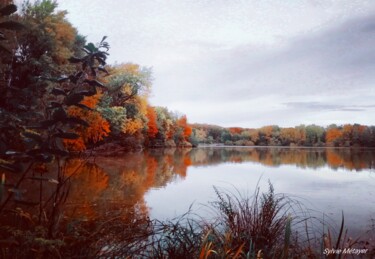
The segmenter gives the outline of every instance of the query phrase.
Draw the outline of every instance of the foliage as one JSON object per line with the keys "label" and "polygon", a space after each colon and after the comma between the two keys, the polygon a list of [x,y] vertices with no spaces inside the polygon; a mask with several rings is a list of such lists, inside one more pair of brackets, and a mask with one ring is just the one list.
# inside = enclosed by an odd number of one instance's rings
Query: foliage
{"label": "foliage", "polygon": [[338,146],[338,144],[342,137],[342,133],[339,129],[335,127],[332,127],[328,129],[326,135],[326,139],[327,143],[331,144],[332,145]]}
{"label": "foliage", "polygon": [[[66,69],[68,67],[60,66],[69,64],[67,60],[72,56],[78,54],[74,52],[74,46],[79,43],[76,41],[77,37],[77,31],[65,18],[67,11],[62,11],[56,12],[57,6],[56,1],[46,0],[39,0],[32,3],[26,1],[23,6],[22,15],[23,20],[29,29],[21,37],[21,51],[23,56],[30,56],[30,58],[50,58],[49,65],[52,68],[57,68],[53,65],[60,65],[59,72],[61,73],[62,67]],[[48,50],[47,54],[43,50]]]}
{"label": "foliage", "polygon": [[193,124],[194,134],[195,138],[199,143],[204,144],[222,143],[226,145],[253,146],[311,146],[315,147],[328,146],[334,146],[347,147],[356,146],[375,147],[375,128],[372,126],[367,126],[356,124],[351,125],[347,124],[342,126],[332,125],[325,128],[315,125],[302,125],[295,127],[281,128],[277,126],[267,126],[257,129],[250,129],[234,127],[228,128],[223,128],[215,125]]}
{"label": "foliage", "polygon": [[99,112],[94,110],[102,94],[97,92],[94,96],[85,96],[81,103],[79,103],[87,107],[83,109],[80,107],[75,106],[68,109],[68,115],[77,118],[84,120],[90,125],[88,126],[80,126],[75,129],[75,131],[80,137],[72,140],[67,138],[64,142],[67,146],[69,150],[80,151],[84,151],[87,144],[94,144],[104,139],[109,134],[110,130],[110,126],[108,122],[103,118]]}
{"label": "foliage", "polygon": [[157,124],[156,120],[157,118],[156,113],[153,107],[149,106],[147,108],[147,114],[148,122],[147,126],[148,126],[147,134],[149,138],[155,138],[158,132]]}
{"label": "foliage", "polygon": [[122,132],[125,132],[125,127],[124,129],[127,117],[126,119],[126,108],[121,106],[114,106],[110,107],[98,107],[97,109],[101,116],[107,120],[110,124],[111,132],[116,135],[118,135]]}
{"label": "foliage", "polygon": [[[63,145],[63,140],[75,140],[81,137],[79,129],[90,126],[85,117],[78,114],[83,111],[91,111],[98,100],[97,87],[105,88],[97,79],[100,74],[99,67],[104,66],[107,55],[108,45],[105,38],[96,46],[90,42],[83,47],[84,56],[70,58],[71,65],[65,71],[64,63],[58,57],[65,58],[74,51],[65,51],[60,45],[49,45],[48,39],[60,41],[70,40],[76,35],[70,24],[63,19],[63,15],[54,13],[55,5],[50,1],[38,1],[32,5],[27,3],[22,18],[27,29],[20,36],[18,45],[12,45],[12,59],[2,59],[1,71],[7,76],[5,85],[1,84],[2,98],[0,110],[2,116],[0,121],[1,135],[0,167],[2,178],[1,187],[7,186],[7,192],[3,193],[0,202],[0,217],[3,223],[0,238],[4,243],[25,245],[28,249],[14,253],[12,249],[0,249],[4,257],[10,254],[21,257],[33,257],[33,250],[38,256],[53,257],[59,256],[59,248],[64,244],[57,236],[62,215],[61,208],[69,192],[68,181],[70,177],[63,169],[62,162],[69,153]],[[36,182],[37,192],[30,192],[25,195],[26,191],[21,188],[25,180]],[[38,25],[47,38],[30,37]],[[50,55],[47,63],[39,62],[42,55]],[[45,25],[49,25],[56,30],[52,34]],[[61,42],[70,50],[73,46],[65,42]],[[47,189],[49,197],[42,195]],[[74,68],[68,77],[65,73]],[[60,29],[57,23],[63,23]],[[16,215],[13,221],[11,215]],[[96,136],[89,137],[94,140]],[[47,45],[43,45],[45,40]]]}
{"label": "foliage", "polygon": [[155,110],[157,114],[157,123],[159,136],[163,141],[172,139],[175,132],[176,117],[166,108],[164,107],[155,107]]}
{"label": "foliage", "polygon": [[143,95],[147,95],[150,90],[152,79],[151,74],[151,70],[148,68],[141,68],[139,65],[129,63],[115,66],[108,69],[111,74],[107,79],[108,93],[111,98],[111,106],[124,106],[128,105],[130,101],[134,100],[137,96]]}
{"label": "foliage", "polygon": [[139,132],[144,126],[143,122],[142,120],[138,118],[133,118],[135,119],[128,119],[126,122],[125,126],[123,130],[124,133],[131,135],[133,135]]}
{"label": "foliage", "polygon": [[[375,145],[375,128],[358,125],[333,126],[326,129],[313,125],[284,129],[277,126],[267,126],[260,129],[248,129],[233,127],[227,129],[215,126],[191,126],[186,115],[180,116],[163,107],[151,107],[148,101],[152,81],[151,70],[131,63],[110,66],[106,64],[109,47],[105,36],[98,44],[88,43],[67,20],[65,11],[57,11],[57,2],[51,0],[26,1],[21,12],[16,14],[16,6],[11,4],[0,8],[1,71],[0,92],[0,217],[2,224],[0,228],[0,252],[3,257],[31,258],[74,257],[113,257],[140,256],[189,258],[196,257],[254,257],[261,249],[266,256],[281,256],[296,255],[298,251],[290,248],[292,220],[286,213],[290,211],[284,198],[274,194],[271,184],[269,192],[261,196],[256,192],[253,199],[233,197],[216,189],[218,200],[212,204],[219,214],[215,222],[198,222],[191,219],[166,222],[152,221],[146,217],[135,218],[133,210],[126,215],[112,215],[112,211],[105,211],[111,218],[96,218],[91,223],[83,220],[68,221],[64,206],[70,192],[70,180],[83,173],[88,180],[79,187],[88,188],[87,181],[95,179],[79,164],[69,164],[70,150],[82,151],[107,141],[119,141],[124,145],[134,139],[134,145],[146,144],[152,146],[188,146],[206,143],[225,142],[232,145],[320,145],[325,142],[339,146],[348,145]],[[195,161],[181,154],[177,160],[178,166],[175,170],[167,158],[161,165],[152,157],[140,164],[146,169],[144,176],[131,172],[122,172],[122,187],[142,183],[144,187],[138,187],[136,195],[141,196],[158,177],[172,177],[172,170],[181,177],[186,177],[186,168]],[[236,156],[227,158],[235,163],[256,156],[262,157],[264,163],[273,164],[272,157],[254,152],[251,156]],[[92,196],[103,190],[110,180],[99,172],[96,176],[102,180],[91,190]],[[325,158],[334,166],[341,166],[341,160],[334,152]],[[36,183],[26,190],[25,180]],[[162,176],[155,173],[159,167],[164,169]]]}
{"label": "foliage", "polygon": [[187,117],[184,115],[185,116],[181,116],[176,122],[177,126],[176,132],[174,137],[176,142],[179,143],[187,142],[189,139],[192,133],[192,128],[188,125],[187,121]]}
{"label": "foliage", "polygon": [[[8,20],[4,17],[8,17],[13,14],[17,11],[17,6],[13,4],[6,4],[8,5],[0,6],[0,27],[2,30],[11,31],[16,31],[20,30],[25,29],[24,25],[15,21],[11,20]],[[5,45],[1,44],[0,45],[0,52],[2,55],[7,54],[9,55],[13,53],[8,49]],[[4,41],[5,40],[9,40],[6,36],[6,32],[4,31],[0,31],[0,40]]]}

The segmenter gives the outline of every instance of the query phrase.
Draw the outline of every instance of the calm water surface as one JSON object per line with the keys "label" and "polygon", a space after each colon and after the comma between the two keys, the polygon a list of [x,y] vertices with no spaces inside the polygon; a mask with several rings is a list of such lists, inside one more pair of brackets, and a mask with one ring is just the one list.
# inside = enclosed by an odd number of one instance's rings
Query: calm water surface
{"label": "calm water surface", "polygon": [[[213,186],[252,195],[259,181],[260,190],[267,191],[269,180],[273,185],[276,193],[284,193],[301,201],[308,208],[313,209],[318,217],[322,216],[323,212],[335,222],[340,223],[341,211],[344,211],[346,224],[353,232],[360,232],[369,229],[375,218],[375,150],[363,149],[256,148],[219,147],[215,148],[200,148],[188,150],[155,150],[131,154],[121,157],[96,158],[94,162],[87,165],[73,178],[71,195],[68,204],[70,216],[83,217],[98,217],[113,213],[126,213],[132,220],[145,215],[151,218],[163,219],[172,218],[186,212],[192,203],[194,212],[209,217],[209,210],[203,205],[216,199]],[[80,161],[71,161],[71,167]]]}

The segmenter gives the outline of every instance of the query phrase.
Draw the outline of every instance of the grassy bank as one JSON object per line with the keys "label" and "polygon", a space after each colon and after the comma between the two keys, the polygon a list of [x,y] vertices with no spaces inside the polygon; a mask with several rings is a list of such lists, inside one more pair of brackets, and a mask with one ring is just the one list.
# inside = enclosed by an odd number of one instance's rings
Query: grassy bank
{"label": "grassy bank", "polygon": [[214,217],[209,222],[201,218],[197,220],[187,214],[173,221],[167,222],[154,222],[153,239],[148,250],[141,256],[156,258],[351,258],[361,254],[365,258],[372,258],[375,252],[374,247],[374,240],[368,239],[370,232],[374,233],[374,229],[370,230],[365,239],[351,237],[344,225],[344,215],[339,229],[335,229],[326,221],[311,216],[302,204],[283,195],[275,194],[272,184],[269,184],[269,190],[265,193],[260,193],[259,187],[252,196],[243,196],[238,191],[230,192],[214,188],[217,199],[208,206],[214,213]]}
{"label": "grassy bank", "polygon": [[[375,251],[374,240],[368,237],[374,234],[374,229],[371,229],[361,237],[351,237],[345,226],[344,216],[336,228],[326,219],[322,219],[311,216],[306,208],[299,202],[281,194],[275,194],[271,183],[267,192],[261,193],[258,187],[253,195],[243,195],[236,190],[232,192],[214,187],[216,195],[216,199],[205,207],[213,213],[211,219],[203,218],[191,211],[171,220],[163,221],[146,219],[131,223],[126,227],[119,222],[110,222],[99,238],[100,242],[92,242],[91,250],[86,250],[88,257],[161,258],[358,258],[361,254],[363,258],[373,258]],[[106,235],[110,228],[114,229],[110,235]]]}
{"label": "grassy bank", "polygon": [[[344,216],[336,229],[326,221],[311,216],[301,203],[286,196],[275,193],[271,183],[268,192],[261,193],[258,187],[253,195],[243,195],[236,190],[232,192],[214,187],[217,198],[205,207],[214,214],[210,219],[203,218],[191,211],[175,219],[164,221],[150,219],[146,216],[134,216],[137,212],[137,207],[120,214],[116,206],[106,212],[107,217],[100,217],[85,221],[64,220],[63,212],[61,212],[61,224],[54,238],[49,237],[42,225],[34,224],[34,216],[19,209],[7,211],[8,222],[1,227],[1,236],[0,249],[2,258],[358,258],[373,258],[375,254],[374,240],[370,238],[374,233],[374,228],[360,238],[351,237],[345,226]],[[12,215],[17,217],[8,218]]]}

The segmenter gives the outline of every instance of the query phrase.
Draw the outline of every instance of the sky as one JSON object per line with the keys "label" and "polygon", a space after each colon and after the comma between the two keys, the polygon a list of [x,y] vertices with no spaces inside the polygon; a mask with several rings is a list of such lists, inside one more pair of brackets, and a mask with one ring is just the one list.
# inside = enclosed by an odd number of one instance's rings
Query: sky
{"label": "sky", "polygon": [[105,1],[91,0],[58,0],[60,10],[68,10],[68,20],[90,41],[98,43],[105,34],[111,47],[109,60],[111,64],[132,62],[152,69],[154,79],[150,101],[152,105],[164,107],[187,115],[189,122],[253,128],[269,125],[286,127],[304,124],[315,124],[325,126],[332,124],[358,123],[368,125],[375,125],[375,17],[375,1],[367,0],[176,0],[109,0]]}

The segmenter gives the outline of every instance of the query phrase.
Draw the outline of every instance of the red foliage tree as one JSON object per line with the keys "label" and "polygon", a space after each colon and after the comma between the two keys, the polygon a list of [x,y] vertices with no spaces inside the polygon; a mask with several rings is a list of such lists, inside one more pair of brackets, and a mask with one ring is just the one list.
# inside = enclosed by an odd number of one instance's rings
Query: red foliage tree
{"label": "red foliage tree", "polygon": [[149,138],[155,138],[158,132],[157,123],[157,116],[155,111],[153,107],[149,106],[147,108],[147,114],[148,122],[147,126],[148,126],[147,134]]}
{"label": "red foliage tree", "polygon": [[242,128],[238,127],[232,127],[230,128],[229,129],[230,133],[233,134],[242,134],[240,133],[244,130]]}
{"label": "red foliage tree", "polygon": [[192,133],[192,128],[188,125],[187,120],[187,118],[185,114],[184,116],[183,116],[177,121],[177,125],[183,129],[183,135],[185,140],[188,141],[189,138]]}

